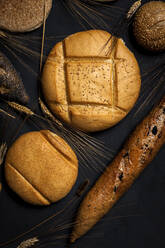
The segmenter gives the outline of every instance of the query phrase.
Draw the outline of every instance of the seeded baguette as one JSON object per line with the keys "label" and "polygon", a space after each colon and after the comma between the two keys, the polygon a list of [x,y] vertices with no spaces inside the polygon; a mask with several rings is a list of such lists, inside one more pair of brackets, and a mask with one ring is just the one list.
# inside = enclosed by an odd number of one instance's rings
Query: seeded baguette
{"label": "seeded baguette", "polygon": [[71,242],[73,242],[92,228],[112,207],[123,194],[128,190],[135,180],[144,169],[152,160],[155,156],[161,147],[165,142],[165,95],[161,101],[135,129],[126,142],[121,150],[110,165],[106,169],[99,179],[98,179],[93,187],[89,192],[85,198],[80,206],[77,216],[76,224],[74,227],[71,237]]}

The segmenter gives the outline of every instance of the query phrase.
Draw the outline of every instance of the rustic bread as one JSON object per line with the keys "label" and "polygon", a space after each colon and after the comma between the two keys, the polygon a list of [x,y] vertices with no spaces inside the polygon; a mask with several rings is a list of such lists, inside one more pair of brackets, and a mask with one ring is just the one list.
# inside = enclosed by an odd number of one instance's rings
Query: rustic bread
{"label": "rustic bread", "polygon": [[18,102],[22,104],[27,104],[28,100],[29,102],[29,97],[26,92],[25,88],[20,75],[16,70],[13,65],[7,57],[0,51],[0,96],[4,99],[8,101],[13,101]]}
{"label": "rustic bread", "polygon": [[130,136],[119,153],[118,153],[114,159],[105,170],[104,172],[96,182],[95,184],[87,194],[82,202],[78,211],[76,220],[74,221],[75,225],[71,237],[72,242],[79,238],[92,228],[113,206],[123,195],[129,189],[136,179],[149,164],[153,159],[159,151],[161,147],[165,144],[165,95],[159,104],[154,107],[153,109],[145,118],[136,128]]}
{"label": "rustic bread", "polygon": [[163,1],[150,1],[144,4],[139,8],[134,17],[133,24],[133,33],[138,44],[145,49],[149,51],[155,52],[160,51],[165,51],[165,2]]}
{"label": "rustic bread", "polygon": [[[46,101],[52,112],[68,123],[82,130],[91,132],[105,129],[114,125],[124,118],[133,106],[139,95],[141,83],[139,67],[135,58],[132,52],[130,52],[121,39],[114,38],[110,39],[111,35],[105,31],[99,30],[91,30],[89,31],[80,32],[67,37],[63,41],[56,44],[49,55],[43,70],[42,79],[42,85],[43,91]],[[110,54],[110,46],[114,48]]]}
{"label": "rustic bread", "polygon": [[68,194],[75,182],[77,177],[78,171],[78,162],[75,154],[68,144],[61,138],[48,130],[42,130],[37,132],[30,132],[23,135],[16,140],[7,153],[5,164],[5,176],[8,184],[11,188],[14,191],[24,200],[32,204],[41,205],[47,205],[51,203],[59,200]]}
{"label": "rustic bread", "polygon": [[[1,0],[0,3],[0,28],[2,28],[8,30],[12,32],[25,32],[33,30],[41,26],[43,22],[44,10],[44,1],[42,0],[36,0],[38,1],[30,0]],[[52,7],[52,0],[46,0],[45,3],[46,17],[47,17]]]}

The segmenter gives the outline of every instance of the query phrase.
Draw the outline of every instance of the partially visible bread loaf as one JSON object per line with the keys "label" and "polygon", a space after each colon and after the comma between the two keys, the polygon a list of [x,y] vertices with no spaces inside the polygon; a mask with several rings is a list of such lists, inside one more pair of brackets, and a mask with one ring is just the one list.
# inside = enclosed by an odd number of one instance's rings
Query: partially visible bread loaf
{"label": "partially visible bread loaf", "polygon": [[[43,22],[44,12],[44,1],[42,0],[36,0],[38,1],[30,0],[0,0],[0,28],[2,28],[8,30],[12,32],[25,32],[33,30],[41,26]],[[52,0],[45,0],[45,4],[46,16],[47,17],[52,7]]]}
{"label": "partially visible bread loaf", "polygon": [[145,49],[152,52],[165,51],[165,1],[148,1],[139,8],[135,15],[133,22],[133,33],[138,44]]}
{"label": "partially visible bread loaf", "polygon": [[[92,228],[114,205],[123,195],[127,191],[142,172],[149,164],[154,158],[160,149],[165,143],[165,95],[159,104],[153,108],[153,109],[136,128],[130,136],[125,144],[121,150],[114,159],[107,167],[104,172],[96,182],[94,186],[90,190],[85,197],[81,204],[77,214],[77,218],[75,220],[75,225],[71,237],[71,242],[73,242],[79,238]],[[156,161],[155,164],[156,167]]]}
{"label": "partially visible bread loaf", "polygon": [[75,154],[68,144],[61,138],[55,134],[47,130],[42,130],[38,132],[30,132],[23,135],[16,140],[7,153],[5,164],[5,176],[8,184],[11,188],[14,191],[24,200],[32,204],[43,205],[47,205],[51,203],[59,200],[68,194],[75,182],[77,177],[78,171],[78,161]]}
{"label": "partially visible bread loaf", "polygon": [[52,112],[68,123],[82,130],[91,132],[105,129],[114,125],[124,118],[133,106],[139,95],[141,83],[139,67],[134,55],[129,50],[121,39],[116,39],[116,43],[111,53],[109,53],[114,38],[110,39],[111,35],[105,31],[99,30],[92,30],[88,31],[80,32],[67,37],[63,41],[56,44],[49,55],[43,70],[42,79],[42,85],[43,91],[46,101]]}

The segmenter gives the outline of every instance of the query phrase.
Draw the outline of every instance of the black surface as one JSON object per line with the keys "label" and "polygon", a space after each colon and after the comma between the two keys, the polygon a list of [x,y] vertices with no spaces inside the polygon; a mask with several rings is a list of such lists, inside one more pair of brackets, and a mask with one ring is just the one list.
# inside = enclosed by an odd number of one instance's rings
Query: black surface
{"label": "black surface", "polygon": [[[163,147],[154,160],[142,174],[127,193],[121,199],[115,206],[90,232],[75,243],[72,247],[79,248],[98,248],[102,247],[107,248],[112,247],[119,248],[145,247],[156,248],[165,248],[164,230],[165,218],[164,208],[165,210],[165,170],[164,163],[165,147]],[[1,169],[1,176],[3,184],[3,189],[0,195],[0,243],[7,241],[28,230],[46,218],[56,213],[65,206],[75,196],[75,192],[78,186],[86,177],[90,178],[91,185],[99,175],[93,170],[84,170],[80,164],[79,178],[71,193],[63,200],[48,207],[35,207],[25,203],[8,188],[5,182],[3,174],[3,165]],[[153,55],[146,53],[136,46],[127,26],[121,26],[120,19],[122,15],[127,9],[133,1],[125,0],[119,0],[112,4],[122,8],[113,8],[105,10],[106,16],[105,20],[108,25],[107,30],[120,32],[126,44],[135,54],[140,66],[142,74],[148,71],[164,59],[164,54]],[[78,22],[65,8],[65,1],[59,0],[54,1],[52,10],[46,24],[46,38],[45,52],[47,54],[55,43],[67,35],[85,29]],[[148,112],[157,100],[155,96],[150,104],[146,106],[135,116],[134,113],[144,100],[146,96],[145,94],[143,99],[140,98],[133,110],[129,113],[127,117],[114,127],[105,131],[94,134],[94,136],[103,141],[117,153],[127,136],[132,130]],[[55,229],[57,225],[63,226],[64,223],[71,223],[77,207],[81,199],[76,197],[77,202],[71,203],[70,208],[66,207],[65,211],[50,221],[48,225],[44,224],[39,228],[25,236],[5,247],[17,247],[18,244],[27,238],[36,236],[40,233],[43,235],[50,227],[54,228],[53,234],[49,236],[42,236],[48,238],[49,242],[53,239],[55,243],[60,240],[60,244],[52,244],[45,243],[44,247],[71,247],[67,245],[67,239],[58,239],[59,235],[63,235]],[[7,55],[21,75],[26,89],[31,99],[29,106],[37,109],[38,84],[36,75],[26,68],[10,53],[1,45],[0,49]],[[23,116],[18,115],[17,121],[11,121],[9,118],[5,119],[1,114],[1,138],[11,144],[16,137],[22,133],[38,129],[28,120],[18,134],[16,131],[23,120]],[[39,58],[29,57],[18,53],[19,58],[27,64],[38,74],[39,68]],[[141,96],[143,95],[143,88],[147,81],[150,92],[157,81],[150,81],[148,73],[147,78],[143,78]],[[25,37],[30,36],[41,37],[42,32],[42,28],[25,35]],[[96,20],[96,27],[101,29],[103,27],[98,25],[99,21]],[[162,92],[161,88],[157,95],[159,99]],[[28,44],[30,48],[32,44],[29,38]],[[103,7],[99,6],[97,9],[101,11]],[[69,232],[67,227],[65,233]],[[54,39],[47,38],[54,36]],[[85,26],[90,29],[89,25]],[[116,31],[116,27],[120,25]],[[107,158],[107,161],[111,160]]]}

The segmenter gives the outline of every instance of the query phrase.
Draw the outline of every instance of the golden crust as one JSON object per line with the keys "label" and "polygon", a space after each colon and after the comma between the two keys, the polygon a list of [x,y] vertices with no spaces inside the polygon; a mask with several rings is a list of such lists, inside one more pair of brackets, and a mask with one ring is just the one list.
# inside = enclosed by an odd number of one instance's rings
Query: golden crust
{"label": "golden crust", "polygon": [[[139,95],[141,83],[140,72],[138,64],[133,54],[125,45],[121,39],[115,38],[105,31],[99,30],[91,30],[89,31],[80,32],[67,37],[61,42],[55,45],[49,55],[43,70],[42,79],[42,85],[43,91],[46,101],[52,112],[65,121],[82,130],[90,132],[102,130],[114,125],[126,116],[135,103]],[[114,47],[111,53],[109,53],[110,47]],[[115,39],[116,39],[115,47],[113,46]]]}
{"label": "golden crust", "polygon": [[58,136],[47,130],[43,130],[39,132],[30,132],[25,134],[18,138],[8,151],[5,163],[5,173],[6,179],[10,187],[19,195],[26,201],[33,204],[46,205],[59,200],[68,194],[75,182],[77,177],[78,171],[78,162],[75,154],[68,144],[64,140]]}
{"label": "golden crust", "polygon": [[82,202],[78,211],[76,220],[75,221],[75,225],[71,237],[71,242],[73,242],[77,239],[83,235],[93,227],[114,205],[131,186],[135,180],[149,164],[153,159],[156,155],[160,149],[165,143],[165,95],[161,101],[145,118],[136,128],[130,136],[119,153],[118,154],[105,170],[104,172],[96,182],[94,186],[90,190]]}

